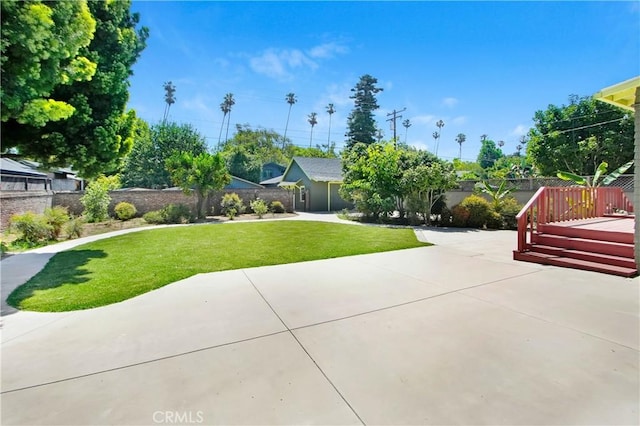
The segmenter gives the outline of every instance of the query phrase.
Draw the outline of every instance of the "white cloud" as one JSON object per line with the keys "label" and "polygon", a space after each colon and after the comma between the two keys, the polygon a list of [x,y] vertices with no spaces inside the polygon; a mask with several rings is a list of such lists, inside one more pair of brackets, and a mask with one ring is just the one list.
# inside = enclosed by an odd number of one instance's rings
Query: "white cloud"
{"label": "white cloud", "polygon": [[511,136],[515,136],[517,137],[521,136],[526,135],[529,129],[527,126],[520,124],[514,128],[510,134]]}
{"label": "white cloud", "polygon": [[307,69],[313,71],[319,67],[319,60],[331,58],[337,55],[346,53],[348,50],[345,46],[335,43],[326,43],[314,47],[305,52],[299,49],[287,49],[269,48],[259,54],[249,57],[250,68],[257,73],[265,75],[269,77],[281,80],[287,80],[293,77],[294,70]]}
{"label": "white cloud", "polygon": [[309,56],[313,58],[331,58],[339,54],[344,54],[349,51],[347,47],[336,43],[332,42],[330,43],[326,43],[316,46],[312,48],[308,51]]}
{"label": "white cloud", "polygon": [[[408,145],[420,150],[427,151],[429,150],[429,145],[425,142],[421,140],[413,140],[415,141],[408,140]],[[410,136],[409,139],[411,139]]]}
{"label": "white cloud", "polygon": [[447,107],[452,108],[458,104],[458,99],[454,97],[447,97],[442,100],[442,104]]}
{"label": "white cloud", "polygon": [[421,115],[419,116],[412,117],[411,116],[410,121],[415,124],[430,124],[434,123],[435,117],[436,116],[430,115]]}
{"label": "white cloud", "polygon": [[467,117],[465,116],[460,116],[453,118],[451,121],[452,124],[457,125],[461,125],[466,123],[467,121]]}

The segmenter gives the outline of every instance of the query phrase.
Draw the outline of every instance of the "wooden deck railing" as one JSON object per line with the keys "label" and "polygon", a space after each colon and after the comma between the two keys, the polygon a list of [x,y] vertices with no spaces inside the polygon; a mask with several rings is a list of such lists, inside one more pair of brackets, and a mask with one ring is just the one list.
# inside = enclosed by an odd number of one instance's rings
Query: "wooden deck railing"
{"label": "wooden deck railing", "polygon": [[527,242],[531,242],[531,236],[536,229],[538,224],[542,224],[599,217],[620,212],[620,211],[633,212],[633,204],[626,196],[621,188],[615,187],[598,187],[594,188],[580,187],[541,187],[521,210],[516,217],[518,226],[518,251],[522,252],[526,250]]}

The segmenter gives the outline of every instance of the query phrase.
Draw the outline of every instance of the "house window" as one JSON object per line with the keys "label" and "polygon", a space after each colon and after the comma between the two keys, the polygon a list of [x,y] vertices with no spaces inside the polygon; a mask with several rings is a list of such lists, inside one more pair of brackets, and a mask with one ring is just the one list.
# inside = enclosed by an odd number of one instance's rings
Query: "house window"
{"label": "house window", "polygon": [[300,192],[300,200],[301,202],[305,202],[306,198],[306,190],[305,186],[302,186],[299,188]]}

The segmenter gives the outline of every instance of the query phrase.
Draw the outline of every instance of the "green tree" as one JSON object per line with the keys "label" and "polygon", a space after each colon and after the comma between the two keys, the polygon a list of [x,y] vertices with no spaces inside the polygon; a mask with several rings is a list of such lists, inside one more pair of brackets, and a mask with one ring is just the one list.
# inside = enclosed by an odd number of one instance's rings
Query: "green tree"
{"label": "green tree", "polygon": [[446,164],[439,161],[434,161],[429,164],[419,164],[414,167],[405,170],[402,176],[401,183],[403,190],[403,195],[407,199],[407,203],[411,212],[418,214],[422,217],[425,224],[430,224],[433,206],[444,197],[445,191],[456,187],[457,181],[457,177],[451,164]]}
{"label": "green tree", "polygon": [[13,119],[3,123],[3,144],[7,147],[17,147],[21,154],[32,157],[47,165],[71,165],[84,177],[94,176],[103,171],[115,171],[120,167],[124,158],[132,147],[136,117],[134,112],[125,112],[128,95],[128,79],[132,72],[131,68],[144,48],[148,32],[146,28],[136,29],[139,19],[139,15],[130,13],[130,0],[117,1],[92,1],[87,4],[96,24],[95,34],[89,45],[80,49],[80,54],[98,66],[91,80],[73,82],[56,86],[51,94],[51,98],[71,105],[76,110],[68,119],[56,121],[50,121],[41,127],[19,123]]}
{"label": "green tree", "polygon": [[377,79],[367,74],[362,76],[354,88],[350,90],[354,93],[349,97],[354,100],[354,107],[348,118],[347,126],[348,126],[346,146],[347,150],[351,149],[355,144],[359,142],[367,144],[373,144],[376,140],[376,124],[374,119],[373,112],[379,108],[376,98],[376,94],[384,90],[382,88],[376,87]]}
{"label": "green tree", "polygon": [[216,154],[202,153],[197,155],[187,152],[180,153],[175,153],[167,159],[166,165],[171,175],[172,180],[187,193],[195,192],[197,197],[196,213],[197,217],[203,219],[206,217],[205,206],[205,201],[211,192],[221,189],[230,182],[231,178],[227,170],[224,159],[220,153]]}
{"label": "green tree", "polygon": [[579,97],[572,94],[567,105],[549,105],[546,110],[536,112],[534,116],[534,127],[530,130],[527,155],[543,176],[554,176],[559,170],[565,170],[578,175],[594,175],[603,160],[615,164],[623,164],[634,155],[634,127],[633,120],[626,111],[606,103],[598,102],[590,97]]}
{"label": "green tree", "polygon": [[326,111],[329,115],[328,137],[327,142],[327,151],[331,145],[331,132],[332,116],[336,111],[333,103],[329,103],[326,108]]}
{"label": "green tree", "polygon": [[482,135],[481,140],[481,147],[477,159],[478,162],[483,169],[488,169],[493,166],[496,161],[500,158],[504,156],[501,150],[498,148],[493,140],[487,138],[486,135]]}
{"label": "green tree", "polygon": [[231,175],[253,182],[258,183],[260,182],[262,167],[263,163],[256,154],[248,152],[246,147],[241,145],[237,145],[224,152],[228,169]]}
{"label": "green tree", "polygon": [[108,219],[108,208],[111,198],[108,191],[114,190],[120,187],[120,182],[117,175],[108,177],[101,175],[87,186],[84,195],[79,199],[85,208],[83,214],[87,219],[88,222],[99,222]]}
{"label": "green tree", "polygon": [[96,21],[91,15],[86,1],[72,0],[62,0],[55,2],[5,0],[0,3],[1,11],[1,113],[3,142],[5,146],[12,143],[12,135],[5,130],[5,122],[10,128],[27,125],[37,129],[49,122],[62,120],[71,116],[76,110],[71,104],[52,95],[54,89],[58,86],[91,79],[96,72],[96,62],[87,58],[86,51],[80,51],[88,46],[92,39],[96,28]]}
{"label": "green tree", "polygon": [[189,124],[165,123],[156,124],[149,129],[145,122],[139,120],[134,133],[135,142],[132,150],[126,159],[121,178],[124,187],[164,188],[173,186],[171,178],[165,166],[166,159],[178,152],[187,152],[195,156],[207,151],[204,137]]}
{"label": "green tree", "polygon": [[400,166],[400,161],[402,153],[393,143],[382,142],[369,144],[359,143],[354,145],[344,153],[343,161],[345,172],[342,184],[339,191],[343,198],[354,202],[358,211],[377,220],[382,214],[386,216],[395,210],[397,205],[396,200],[401,194],[401,182],[402,170]]}

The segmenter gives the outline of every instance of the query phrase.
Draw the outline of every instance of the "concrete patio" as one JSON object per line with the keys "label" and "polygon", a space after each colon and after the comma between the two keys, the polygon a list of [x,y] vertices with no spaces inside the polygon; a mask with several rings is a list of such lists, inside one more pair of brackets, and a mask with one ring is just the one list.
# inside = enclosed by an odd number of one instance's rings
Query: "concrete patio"
{"label": "concrete patio", "polygon": [[[198,275],[135,298],[102,308],[59,314],[20,312],[3,305],[2,350],[2,424],[145,424],[639,424],[639,336],[639,280],[512,261],[510,257],[517,240],[513,231],[435,230],[419,229],[417,235],[437,246],[384,253]],[[9,287],[39,270],[50,253],[16,255],[1,262],[3,303]],[[323,214],[319,219],[336,220]]]}

